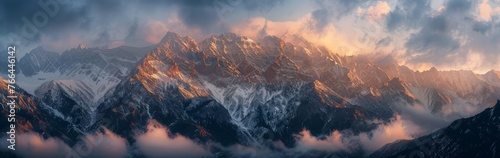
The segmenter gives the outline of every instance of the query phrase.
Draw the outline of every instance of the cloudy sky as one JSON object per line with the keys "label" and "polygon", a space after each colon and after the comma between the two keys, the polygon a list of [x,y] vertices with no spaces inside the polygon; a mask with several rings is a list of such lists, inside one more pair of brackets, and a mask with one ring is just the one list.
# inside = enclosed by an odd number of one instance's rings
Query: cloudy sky
{"label": "cloudy sky", "polygon": [[0,6],[0,43],[4,47],[9,44],[17,44],[21,55],[35,47],[40,46],[50,50],[61,52],[67,49],[76,47],[81,43],[91,47],[115,47],[121,45],[144,46],[157,43],[168,30],[183,35],[188,35],[200,40],[214,34],[232,32],[254,38],[270,35],[282,36],[292,34],[298,34],[315,43],[324,45],[340,55],[363,55],[382,57],[390,54],[403,64],[417,70],[426,70],[433,66],[443,70],[456,69],[470,69],[481,74],[492,69],[500,70],[500,0],[254,0],[250,1],[236,0],[134,0],[130,1],[110,0],[82,0],[78,1],[62,0],[44,0],[36,1],[2,0]]}

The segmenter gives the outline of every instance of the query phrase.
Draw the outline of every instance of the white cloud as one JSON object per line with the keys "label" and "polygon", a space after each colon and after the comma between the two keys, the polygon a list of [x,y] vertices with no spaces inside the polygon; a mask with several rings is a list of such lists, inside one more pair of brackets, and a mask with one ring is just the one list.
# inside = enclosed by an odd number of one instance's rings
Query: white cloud
{"label": "white cloud", "polygon": [[297,143],[297,146],[293,149],[302,153],[309,151],[319,151],[332,152],[341,151],[352,152],[356,149],[362,149],[368,153],[372,153],[372,152],[389,143],[399,140],[404,139],[408,140],[413,138],[409,133],[412,128],[409,124],[398,115],[397,114],[390,122],[386,124],[382,124],[372,131],[368,132],[361,133],[357,135],[352,135],[352,133],[342,133],[338,131],[334,131],[328,136],[322,139],[319,139],[311,135],[309,131],[305,130],[301,132],[299,139]]}
{"label": "white cloud", "polygon": [[343,137],[341,133],[337,131],[332,132],[330,136],[329,136],[324,139],[319,139],[311,135],[310,131],[306,130],[305,130],[300,133],[300,135],[299,140],[295,149],[302,152],[318,150],[321,151],[338,151],[342,150],[347,151],[348,149],[346,145],[343,141],[342,142]]}
{"label": "white cloud", "polygon": [[108,130],[104,128],[104,132],[100,132],[92,134],[89,134],[81,138],[75,145],[71,147],[58,138],[51,137],[47,138],[44,138],[37,133],[30,132],[18,134],[16,138],[16,149],[14,153],[20,156],[25,157],[50,158],[84,157],[102,158],[111,157],[119,158],[122,157],[127,157],[128,154],[127,141]]}
{"label": "white cloud", "polygon": [[394,142],[398,140],[406,140],[414,138],[409,134],[412,127],[398,115],[397,114],[393,120],[390,123],[382,125],[378,127],[373,131],[369,133],[360,133],[359,138],[360,143],[367,152],[371,153],[385,145]]}
{"label": "white cloud", "polygon": [[188,138],[177,134],[173,136],[169,136],[169,130],[154,120],[150,120],[150,121],[147,127],[147,132],[143,134],[136,136],[136,145],[139,151],[145,155],[149,157],[161,157],[167,155],[173,157],[199,157],[209,155],[209,152],[201,145],[199,145]]}
{"label": "white cloud", "polygon": [[35,157],[46,158],[53,157],[55,158],[64,157],[70,153],[70,147],[61,140],[56,138],[49,138],[45,139],[36,133],[25,133],[19,134],[16,138],[17,144],[15,153],[23,157]]}

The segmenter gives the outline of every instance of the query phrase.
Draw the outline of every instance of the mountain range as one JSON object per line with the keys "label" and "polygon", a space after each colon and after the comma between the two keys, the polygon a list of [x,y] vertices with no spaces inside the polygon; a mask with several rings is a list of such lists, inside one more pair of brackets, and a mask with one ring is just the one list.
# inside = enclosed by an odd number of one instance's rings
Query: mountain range
{"label": "mountain range", "polygon": [[[104,127],[134,145],[138,133],[147,133],[152,120],[168,129],[169,134],[179,134],[199,144],[221,144],[208,147],[211,153],[208,157],[238,157],[227,152],[226,147],[237,145],[267,148],[279,154],[271,157],[289,157],[295,155],[275,146],[275,142],[280,142],[285,149],[295,148],[300,141],[297,137],[305,130],[318,139],[328,136],[337,131],[348,132],[354,135],[370,132],[390,122],[396,115],[412,116],[408,109],[420,108],[434,116],[439,116],[451,120],[430,130],[424,130],[414,134],[415,140],[399,141],[386,145],[372,154],[359,147],[341,151],[300,153],[305,157],[324,157],[332,154],[339,157],[395,157],[411,154],[422,146],[414,142],[421,142],[433,150],[423,157],[458,156],[468,152],[471,157],[497,157],[499,115],[498,108],[487,108],[495,104],[500,96],[500,71],[492,70],[482,75],[467,70],[440,71],[435,68],[420,72],[399,64],[392,56],[376,59],[360,56],[341,56],[322,46],[316,45],[299,36],[289,35],[281,37],[269,36],[255,39],[230,33],[213,36],[198,42],[189,36],[184,37],[169,31],[158,44],[140,48],[125,46],[114,48],[87,48],[83,45],[60,53],[48,51],[39,46],[18,60],[17,84],[19,97],[18,128],[22,133],[35,132],[45,138],[57,137],[70,146],[77,144],[82,136],[95,132]],[[147,154],[132,150],[127,154],[131,157],[148,157]],[[6,80],[2,80],[2,100],[7,100]],[[0,131],[7,131],[7,120],[3,114]],[[467,125],[451,129],[457,121]],[[8,113],[6,105],[2,104],[4,114]],[[7,153],[14,158],[16,153]]]}

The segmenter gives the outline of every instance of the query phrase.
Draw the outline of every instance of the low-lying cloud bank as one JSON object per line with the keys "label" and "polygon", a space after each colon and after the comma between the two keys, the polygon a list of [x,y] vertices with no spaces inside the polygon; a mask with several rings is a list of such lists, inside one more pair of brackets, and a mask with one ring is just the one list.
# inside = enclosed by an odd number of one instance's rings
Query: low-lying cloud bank
{"label": "low-lying cloud bank", "polygon": [[159,123],[153,120],[151,120],[147,127],[147,132],[143,134],[136,136],[136,146],[139,151],[148,157],[163,157],[166,155],[173,157],[201,157],[210,155],[209,151],[205,150],[204,146],[198,144],[194,142],[188,138],[178,134],[171,136],[169,134],[169,130]]}
{"label": "low-lying cloud bank", "polygon": [[[368,133],[363,133],[354,136],[337,131],[332,132],[331,134],[320,139],[312,135],[309,131],[305,130],[297,135],[297,145],[292,148],[288,148],[281,142],[273,142],[253,146],[235,145],[224,147],[218,144],[200,144],[184,136],[177,134],[171,134],[167,128],[153,120],[148,124],[146,133],[138,134],[135,138],[136,142],[132,145],[123,138],[104,128],[101,132],[87,135],[83,137],[75,145],[71,146],[60,139],[51,137],[46,138],[36,133],[24,133],[17,136],[17,143],[15,154],[24,157],[60,158],[73,157],[94,157],[98,158],[103,157],[126,157],[136,155],[142,155],[148,157],[160,157],[168,155],[174,157],[215,157],[221,153],[230,157],[293,157],[318,151],[326,153],[343,152],[351,152],[358,149],[362,149],[371,152],[390,142],[400,139],[411,139],[407,134],[406,128],[399,116],[388,124],[382,125],[373,131]],[[217,152],[211,151],[211,149],[217,149]]]}
{"label": "low-lying cloud bank", "polygon": [[310,132],[306,130],[302,131],[299,137],[297,147],[296,145],[295,149],[304,153],[308,151],[314,151],[335,152],[339,151],[352,152],[359,151],[360,149],[366,153],[370,153],[389,143],[393,142],[397,140],[405,139],[406,140],[414,138],[409,135],[410,131],[407,130],[411,129],[404,119],[403,121],[400,116],[396,115],[389,123],[379,125],[377,128],[370,132],[362,133],[354,135],[349,131],[335,131],[331,133],[331,135],[319,139],[313,136],[311,136]]}
{"label": "low-lying cloud bank", "polygon": [[[126,140],[105,128],[101,128],[101,131],[81,137],[75,145],[71,146],[66,143],[61,139],[52,137],[47,138],[37,133],[24,133],[17,135],[16,140],[17,144],[14,154],[23,157],[54,158],[82,158],[86,157],[97,158],[107,158],[111,157],[115,158],[126,157],[137,155],[143,155],[147,157],[163,157],[168,155],[170,157],[197,157],[210,156],[211,153],[203,145],[199,145],[193,141],[181,135],[170,135],[169,130],[154,120],[151,120],[147,127],[147,131],[135,137],[136,143],[132,145]],[[3,141],[1,146],[7,146]],[[1,150],[5,152],[6,148]]]}
{"label": "low-lying cloud bank", "polygon": [[108,130],[103,128],[103,131],[87,135],[80,138],[79,142],[72,146],[69,145],[62,140],[58,138],[51,137],[47,138],[37,133],[27,132],[29,133],[23,133],[16,136],[16,149],[14,153],[22,157],[54,158],[69,158],[92,157],[98,158],[105,157],[124,157],[128,156],[128,146],[126,140]]}
{"label": "low-lying cloud bank", "polygon": [[[212,143],[202,144],[179,134],[174,134],[170,133],[169,129],[154,120],[150,120],[146,131],[135,136],[135,142],[132,144],[125,139],[115,134],[106,128],[102,128],[97,132],[88,134],[80,138],[78,142],[74,145],[69,145],[60,139],[52,137],[47,138],[35,133],[25,133],[17,135],[17,144],[15,154],[24,157],[40,157],[44,158],[73,157],[125,157],[141,155],[147,157],[162,157],[167,155],[174,157],[215,157],[219,156],[238,157],[297,157],[301,155],[305,155],[317,153],[327,154],[332,153],[359,153],[360,151],[367,155],[387,144],[403,139],[412,139],[416,137],[424,135],[446,126],[458,117],[454,114],[463,114],[462,110],[471,108],[448,109],[450,115],[435,114],[423,106],[419,105],[409,105],[405,106],[401,106],[400,112],[393,117],[389,122],[383,123],[379,123],[378,127],[371,131],[357,134],[353,134],[350,130],[334,131],[329,135],[321,136],[318,137],[314,136],[306,129],[296,135],[297,142],[295,147],[289,148],[279,141],[273,142],[261,142],[260,144],[248,146],[242,145],[223,146],[216,143]],[[5,141],[0,144],[6,146]],[[382,122],[374,120],[373,122]]]}

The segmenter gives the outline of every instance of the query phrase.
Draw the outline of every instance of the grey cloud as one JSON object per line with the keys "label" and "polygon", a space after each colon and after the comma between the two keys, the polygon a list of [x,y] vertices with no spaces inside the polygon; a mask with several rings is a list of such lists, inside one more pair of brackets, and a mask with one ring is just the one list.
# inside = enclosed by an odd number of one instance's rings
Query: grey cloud
{"label": "grey cloud", "polygon": [[387,17],[387,26],[388,30],[392,31],[393,30],[397,29],[402,23],[403,25],[404,16],[399,12],[402,12],[400,8],[398,7],[394,10],[396,10],[389,13]]}
{"label": "grey cloud", "polygon": [[493,26],[497,25],[498,21],[494,20],[488,21],[478,21],[474,12],[479,2],[468,0],[454,0],[448,1],[444,4],[444,9],[440,12],[433,11],[429,4],[430,1],[404,1],[389,14],[386,28],[390,31],[406,31],[410,29],[419,30],[415,33],[410,35],[408,40],[405,42],[406,54],[409,63],[430,63],[436,66],[448,66],[457,62],[467,63],[470,52],[478,53],[486,59],[475,67],[487,66],[494,66],[499,57],[497,53],[498,45],[492,44],[500,42],[499,38],[495,38],[496,31]]}
{"label": "grey cloud", "polygon": [[315,21],[314,22],[314,28],[320,30],[322,29],[330,23],[342,17],[343,16],[353,13],[356,9],[359,6],[366,2],[367,1],[359,0],[338,0],[334,1],[326,0],[316,0],[317,4],[320,8],[312,12],[312,16]]}
{"label": "grey cloud", "polygon": [[[9,32],[21,32],[26,22],[21,19],[25,18],[35,25],[37,20],[43,23],[45,17],[47,17],[45,25],[35,27],[41,32],[56,33],[61,32],[67,29],[73,30],[80,29],[87,31],[94,25],[93,21],[103,19],[102,17],[106,17],[114,16],[114,13],[119,13],[123,11],[123,9],[121,1],[109,0],[100,1],[94,0],[89,0],[78,3],[69,3],[63,1],[51,0],[45,0],[37,1],[42,4],[26,1],[21,1],[8,0],[2,1],[0,5],[4,13],[1,19],[0,25],[6,27],[1,33],[5,34]],[[99,17],[92,16],[91,14],[99,15]]]}
{"label": "grey cloud", "polygon": [[[54,42],[62,41],[67,43],[73,38],[77,38],[90,44],[95,43],[99,43],[118,37],[112,37],[120,33],[114,28],[118,25],[125,25],[130,21],[124,13],[127,9],[125,5],[122,1],[110,0],[105,0],[101,1],[95,0],[76,1],[60,0],[19,1],[12,0],[0,1],[0,9],[4,12],[0,14],[0,24],[4,29],[0,33],[0,40],[2,45],[11,44],[21,45],[24,47],[33,47],[42,43],[47,44]],[[64,49],[68,47],[75,47],[75,45],[66,45]],[[43,46],[52,48],[49,44]]]}
{"label": "grey cloud", "polygon": [[139,30],[139,25],[137,17],[132,24],[128,29],[128,33],[126,37],[125,38],[125,42],[133,41],[137,36],[141,36],[138,34],[140,33]]}
{"label": "grey cloud", "polygon": [[397,29],[406,28],[412,28],[417,27],[418,23],[419,25],[425,16],[426,17],[428,13],[429,13],[431,9],[430,5],[430,1],[426,0],[403,0],[399,2],[398,6],[389,13],[387,17],[387,22],[386,26],[389,31],[393,31]]}
{"label": "grey cloud", "polygon": [[170,0],[170,3],[179,7],[178,16],[187,26],[201,29],[205,32],[216,28],[220,24],[220,20],[216,9],[218,9],[214,7],[214,0],[186,0],[188,1],[180,0]]}
{"label": "grey cloud", "polygon": [[[258,12],[264,12],[268,11],[278,4],[282,4],[284,0],[257,0],[253,1],[235,0],[169,0],[163,3],[170,5],[174,5],[180,8],[178,10],[178,15],[181,20],[189,27],[201,29],[205,33],[210,33],[215,34],[229,31],[227,24],[223,23],[225,14],[229,14],[232,12],[236,12],[236,8],[242,8],[246,10],[237,10],[237,12]],[[156,2],[155,0],[150,2]]]}
{"label": "grey cloud", "polygon": [[413,105],[404,105],[397,108],[400,110],[399,114],[403,120],[407,123],[409,129],[410,129],[408,134],[414,136],[420,136],[428,134],[434,131],[447,126],[454,120],[459,118],[450,119],[445,117],[453,117],[451,116],[444,116],[444,114],[434,114],[423,105],[417,104]]}
{"label": "grey cloud", "polygon": [[246,0],[248,1],[242,1],[245,8],[251,11],[264,11],[262,12],[268,11],[274,7],[276,5],[283,4],[285,0],[254,0],[250,1]]}
{"label": "grey cloud", "polygon": [[473,24],[473,31],[475,31],[484,35],[488,32],[493,28],[491,23],[483,22],[477,22]]}
{"label": "grey cloud", "polygon": [[461,46],[458,40],[454,38],[451,34],[447,17],[441,16],[437,16],[439,17],[434,17],[427,20],[421,30],[417,33],[412,35],[406,43],[409,55],[413,54],[415,52],[426,52],[426,53],[413,59],[413,62],[425,62],[430,60],[434,61],[438,61],[450,53],[455,51]]}
{"label": "grey cloud", "polygon": [[205,157],[210,155],[209,151],[202,145],[198,144],[194,141],[188,138],[178,134],[174,134],[170,133],[169,129],[165,127],[159,123],[155,120],[150,120],[147,126],[147,130],[146,132],[135,137],[136,140],[135,145],[137,147],[138,151],[148,157],[162,157],[166,156],[173,157]]}
{"label": "grey cloud", "polygon": [[20,21],[23,16],[28,16],[28,13],[34,14],[33,10],[39,6],[35,3],[29,3],[25,1],[7,0],[0,2],[0,24],[4,29],[0,30],[1,35],[2,34],[6,34],[13,29],[21,27],[21,26],[18,21]]}
{"label": "grey cloud", "polygon": [[314,28],[321,29],[322,29],[330,23],[332,19],[330,18],[332,18],[328,10],[326,9],[321,9],[314,11],[312,14],[313,19],[315,19],[315,24]]}
{"label": "grey cloud", "polygon": [[109,43],[111,40],[111,38],[108,32],[106,31],[102,31],[104,32],[99,33],[98,38],[94,41],[93,41],[92,45],[100,45],[104,43]]}
{"label": "grey cloud", "polygon": [[[55,158],[78,157],[93,157],[97,158],[114,157],[128,157],[129,155],[127,141],[106,129],[96,133],[88,134],[80,138],[81,139],[72,146],[57,137],[48,137],[40,135],[37,133],[29,132],[20,134],[16,136],[16,151],[6,151],[18,156],[23,157]],[[1,151],[9,149],[0,149]]]}
{"label": "grey cloud", "polygon": [[[206,34],[215,34],[229,31],[229,24],[223,22],[218,13],[223,12],[227,9],[237,12],[249,12],[266,11],[281,3],[285,0],[274,1],[270,0],[247,1],[231,0],[135,0],[131,1],[109,0],[86,0],[80,1],[58,0],[39,0],[45,4],[52,4],[47,7],[43,6],[31,1],[4,0],[6,1],[0,1],[0,24],[4,29],[0,30],[0,44],[35,45],[42,43],[51,43],[51,41],[45,42],[41,42],[42,38],[58,41],[72,41],[67,38],[73,35],[89,44],[108,42],[119,40],[128,40],[129,42],[137,42],[146,37],[138,34],[143,33],[138,29],[147,29],[145,22],[149,19],[164,20],[176,12],[182,23],[191,28],[197,28]],[[45,24],[38,26],[31,27],[33,22],[33,15],[50,14],[43,8],[47,8],[54,11],[54,15],[48,15],[47,20],[41,19]],[[214,2],[220,2],[217,4],[223,4],[225,8],[217,8]],[[29,24],[22,20],[24,16],[27,18]],[[136,34],[130,34],[134,27],[136,30]],[[236,8],[244,8],[244,10],[236,10]],[[26,25],[30,26],[23,28]]]}
{"label": "grey cloud", "polygon": [[450,0],[452,1],[448,1],[446,5],[446,11],[450,13],[458,13],[458,14],[462,13],[466,13],[472,8],[472,4],[471,0]]}
{"label": "grey cloud", "polygon": [[328,0],[317,0],[317,4],[318,2],[320,6],[327,7],[334,7],[332,8],[324,8],[326,9],[330,9],[331,11],[334,15],[336,17],[351,13],[351,12],[355,11],[357,7],[366,2],[362,0],[338,0],[334,1]]}

